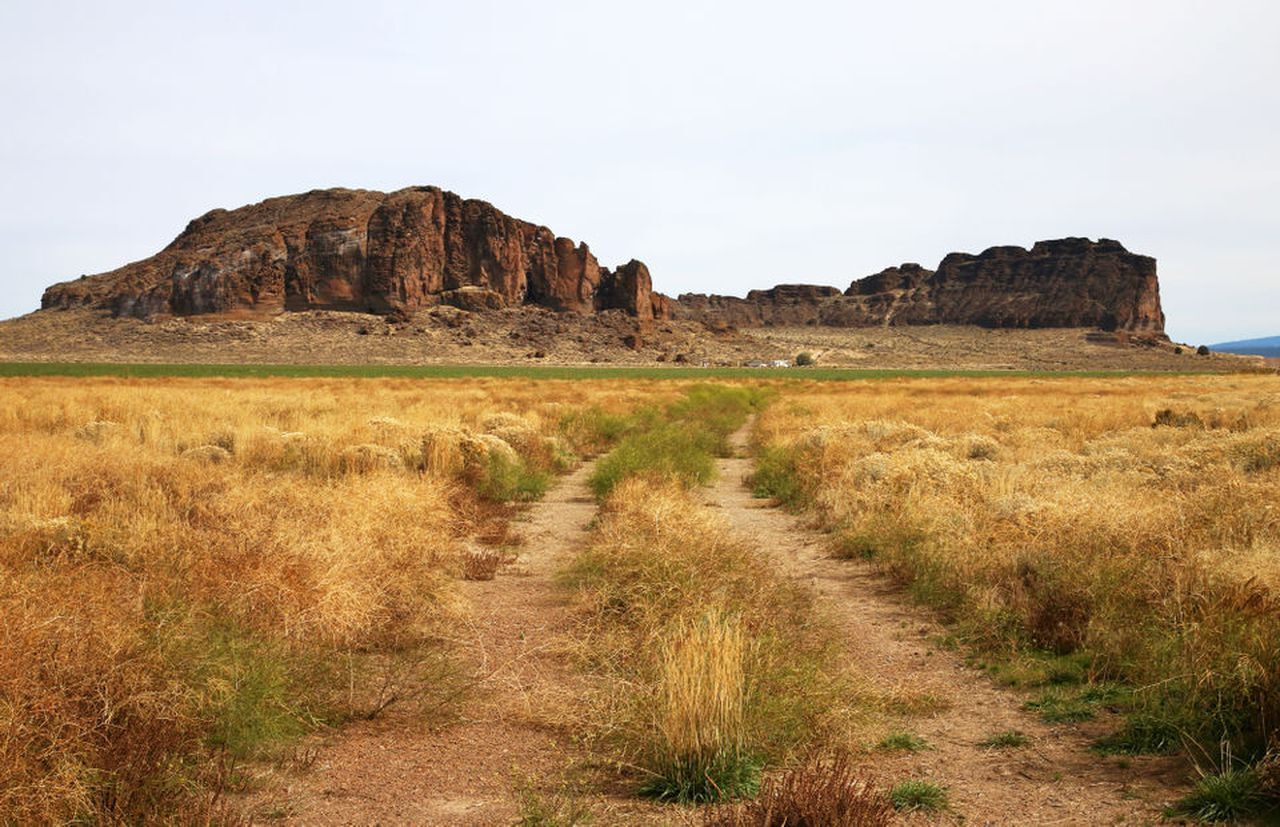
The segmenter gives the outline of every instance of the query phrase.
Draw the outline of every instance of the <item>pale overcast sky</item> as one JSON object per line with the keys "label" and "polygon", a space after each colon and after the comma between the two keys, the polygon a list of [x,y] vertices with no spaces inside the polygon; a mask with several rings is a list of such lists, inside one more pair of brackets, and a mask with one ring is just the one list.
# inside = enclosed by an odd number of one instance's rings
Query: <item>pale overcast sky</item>
{"label": "pale overcast sky", "polygon": [[1157,257],[1172,337],[1198,343],[1280,333],[1280,5],[1272,0],[901,0],[897,2],[575,2],[5,3],[0,10],[0,318],[32,311],[47,283],[113,268],[156,252],[199,213],[314,188],[344,186],[387,190],[434,183],[588,243],[607,266],[638,256],[649,264],[658,290],[732,293],[797,280],[839,285],[905,260],[935,266],[945,253],[1073,235],[1120,238],[1131,250]]}

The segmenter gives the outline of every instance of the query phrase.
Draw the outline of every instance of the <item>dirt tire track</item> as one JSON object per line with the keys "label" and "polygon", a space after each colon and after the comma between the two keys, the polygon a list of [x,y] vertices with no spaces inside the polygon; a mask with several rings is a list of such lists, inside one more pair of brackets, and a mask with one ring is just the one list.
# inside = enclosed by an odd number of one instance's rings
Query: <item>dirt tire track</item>
{"label": "dirt tire track", "polygon": [[[571,611],[554,576],[586,538],[597,507],[587,484],[595,463],[586,463],[561,479],[512,526],[524,539],[517,563],[490,581],[461,583],[463,595],[472,606],[467,643],[477,658],[483,685],[465,705],[460,722],[433,730],[407,712],[394,707],[380,720],[347,725],[327,739],[310,770],[287,778],[250,798],[250,812],[273,813],[275,823],[318,825],[355,824],[510,825],[519,815],[518,787],[526,782],[552,790],[570,767],[585,760],[565,733],[547,724],[537,705],[548,697],[564,698],[582,678],[562,651]],[[644,802],[602,797],[588,802],[602,824],[635,819],[648,807]]]}
{"label": "dirt tire track", "polygon": [[[990,825],[1019,824],[1056,825],[1147,824],[1162,822],[1161,809],[1179,796],[1178,782],[1186,775],[1179,760],[1162,758],[1106,758],[1088,750],[1092,735],[1075,725],[1049,725],[1022,709],[1023,695],[996,685],[983,673],[964,664],[958,655],[932,644],[945,630],[922,609],[914,606],[867,562],[836,560],[827,555],[828,538],[784,511],[754,497],[744,481],[755,467],[747,449],[751,423],[732,436],[733,456],[718,461],[719,479],[708,493],[709,504],[720,509],[734,529],[774,558],[791,576],[808,584],[843,632],[855,670],[882,692],[922,691],[947,702],[940,712],[898,719],[902,729],[923,737],[933,748],[915,753],[874,753],[866,763],[885,784],[911,778],[928,779],[948,787],[951,809],[935,816],[915,815],[901,819],[912,823],[932,821]],[[981,739],[1014,729],[1031,738],[1028,748],[998,750],[979,747]]]}

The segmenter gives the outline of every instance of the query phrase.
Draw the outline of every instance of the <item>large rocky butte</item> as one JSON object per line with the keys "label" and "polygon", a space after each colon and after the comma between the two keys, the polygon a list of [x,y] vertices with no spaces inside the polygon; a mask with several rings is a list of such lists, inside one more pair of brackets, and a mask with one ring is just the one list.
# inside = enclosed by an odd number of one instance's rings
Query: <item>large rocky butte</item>
{"label": "large rocky butte", "polygon": [[653,291],[648,268],[636,259],[613,270],[600,266],[590,249],[541,226],[509,217],[489,204],[432,187],[414,187],[390,193],[335,188],[270,199],[231,211],[216,209],[192,221],[174,241],[156,255],[109,272],[54,285],[43,296],[42,309],[89,307],[109,309],[116,316],[142,317],[311,310],[349,310],[393,314],[444,304],[475,311],[529,305],[578,314],[618,309],[642,322],[656,319],[697,320],[713,327],[802,326],[864,327],[884,325],[958,324],[1000,328],[1088,327],[1162,335],[1164,325],[1154,258],[1129,253],[1118,241],[1071,238],[1036,243],[1032,248],[994,247],[978,255],[951,253],[933,270],[906,263],[854,282],[847,290],[811,285],[787,285],[749,292],[745,298],[684,293],[677,301]]}

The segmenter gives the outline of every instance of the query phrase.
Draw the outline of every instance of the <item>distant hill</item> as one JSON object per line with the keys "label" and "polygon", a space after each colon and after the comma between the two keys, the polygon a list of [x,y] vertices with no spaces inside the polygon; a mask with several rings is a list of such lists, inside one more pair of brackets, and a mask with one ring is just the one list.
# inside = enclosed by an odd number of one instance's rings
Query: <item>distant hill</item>
{"label": "distant hill", "polygon": [[1272,358],[1280,358],[1280,336],[1269,337],[1216,344],[1210,346],[1213,351],[1245,355],[1259,355]]}

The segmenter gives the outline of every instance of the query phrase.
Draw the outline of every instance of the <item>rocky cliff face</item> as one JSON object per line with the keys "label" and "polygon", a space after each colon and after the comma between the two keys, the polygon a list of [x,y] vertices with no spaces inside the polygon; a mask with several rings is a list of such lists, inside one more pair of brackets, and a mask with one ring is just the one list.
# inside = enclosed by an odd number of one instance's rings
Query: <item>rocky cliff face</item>
{"label": "rocky cliff face", "polygon": [[434,187],[416,187],[389,193],[335,188],[272,199],[230,211],[217,209],[193,221],[168,247],[150,258],[101,274],[51,286],[41,301],[44,309],[86,306],[110,309],[118,317],[325,309],[401,313],[445,303],[473,311],[530,305],[579,314],[618,309],[642,322],[672,318],[699,321],[715,328],[820,325],[851,327],[883,325],[966,324],[994,327],[1084,327],[1160,333],[1164,330],[1154,258],[1131,254],[1116,241],[1073,238],[1038,243],[1031,248],[993,247],[979,255],[949,254],[934,271],[907,263],[854,282],[847,290],[811,285],[785,285],[749,292],[745,298],[685,293],[676,301],[653,291],[648,267],[635,259],[613,270],[601,266],[587,246],[507,215],[485,202],[465,199]]}
{"label": "rocky cliff face", "polygon": [[336,189],[271,199],[231,211],[217,209],[191,222],[171,244],[155,256],[106,273],[49,287],[41,307],[105,306],[119,316],[188,315],[242,311],[273,312],[310,309],[358,310],[385,313],[446,303],[476,310],[531,304],[580,314],[616,308],[645,319],[667,314],[667,306],[653,299],[648,269],[635,260],[613,272],[601,267],[587,246],[556,235],[548,229],[506,215],[486,202],[466,199],[434,187],[415,187],[391,193]]}
{"label": "rocky cliff face", "polygon": [[815,325],[854,327],[885,325],[954,324],[1009,328],[1084,327],[1162,334],[1164,329],[1155,259],[1130,253],[1117,241],[1071,238],[1037,243],[1029,250],[1018,247],[994,247],[978,255],[952,253],[933,272],[915,264],[903,264],[854,282],[842,293],[834,288],[793,284],[750,293],[744,298],[683,293],[673,305],[672,317],[740,327]]}

